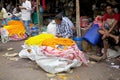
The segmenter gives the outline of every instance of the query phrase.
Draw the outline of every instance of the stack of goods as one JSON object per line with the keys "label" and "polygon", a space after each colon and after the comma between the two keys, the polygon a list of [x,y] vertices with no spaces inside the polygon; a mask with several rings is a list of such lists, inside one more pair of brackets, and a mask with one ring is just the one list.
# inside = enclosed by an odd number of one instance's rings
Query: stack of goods
{"label": "stack of goods", "polygon": [[47,72],[52,73],[57,73],[61,72],[68,71],[73,67],[77,67],[81,66],[82,63],[87,64],[88,61],[86,59],[83,53],[83,52],[80,51],[73,40],[66,38],[57,38],[55,37],[51,34],[47,34],[43,33],[45,34],[41,34],[37,36],[32,37],[25,41],[25,46],[24,44],[23,49],[19,54],[19,56],[22,58],[29,58],[31,60],[36,62],[41,68]]}
{"label": "stack of goods", "polygon": [[4,26],[5,29],[8,30],[10,39],[13,40],[21,40],[26,38],[27,37],[25,33],[26,31],[24,27],[24,23],[23,25],[22,21],[12,20],[8,22],[8,26]]}

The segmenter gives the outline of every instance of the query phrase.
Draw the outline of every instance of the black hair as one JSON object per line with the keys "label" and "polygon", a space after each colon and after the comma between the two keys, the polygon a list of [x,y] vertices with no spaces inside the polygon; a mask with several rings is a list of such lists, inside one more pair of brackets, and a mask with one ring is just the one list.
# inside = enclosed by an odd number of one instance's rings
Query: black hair
{"label": "black hair", "polygon": [[109,5],[112,9],[113,8],[115,7],[111,4],[108,4],[105,6],[106,9]]}
{"label": "black hair", "polygon": [[55,19],[58,19],[62,21],[62,17],[55,16],[54,20]]}
{"label": "black hair", "polygon": [[62,21],[62,17],[63,15],[64,14],[60,13],[54,17],[56,18],[54,19],[58,19]]}

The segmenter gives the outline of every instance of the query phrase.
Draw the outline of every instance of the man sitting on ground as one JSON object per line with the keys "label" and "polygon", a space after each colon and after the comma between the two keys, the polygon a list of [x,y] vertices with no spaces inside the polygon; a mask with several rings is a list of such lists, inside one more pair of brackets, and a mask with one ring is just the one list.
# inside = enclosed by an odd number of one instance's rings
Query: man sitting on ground
{"label": "man sitting on ground", "polygon": [[103,21],[102,30],[101,28],[98,32],[103,35],[102,40],[103,38],[104,46],[104,52],[102,58],[102,59],[106,59],[107,57],[107,52],[108,44],[108,40],[110,37],[114,39],[116,44],[119,42],[119,36],[113,35],[115,32],[117,28],[118,30],[118,28],[119,14],[115,13],[114,14],[113,7],[111,5],[107,5],[106,8],[106,12],[107,12],[103,17]]}

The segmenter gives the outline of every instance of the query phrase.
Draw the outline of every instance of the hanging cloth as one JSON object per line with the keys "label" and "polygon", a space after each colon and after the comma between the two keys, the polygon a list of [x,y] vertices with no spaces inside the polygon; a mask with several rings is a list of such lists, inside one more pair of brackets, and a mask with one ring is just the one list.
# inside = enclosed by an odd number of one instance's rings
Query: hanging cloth
{"label": "hanging cloth", "polygon": [[42,0],[42,6],[45,11],[46,7],[45,0]]}

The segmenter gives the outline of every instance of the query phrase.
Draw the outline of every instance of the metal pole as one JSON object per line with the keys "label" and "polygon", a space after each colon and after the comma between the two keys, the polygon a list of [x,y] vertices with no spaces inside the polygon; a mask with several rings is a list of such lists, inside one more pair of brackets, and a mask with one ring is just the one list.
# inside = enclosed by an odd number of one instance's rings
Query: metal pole
{"label": "metal pole", "polygon": [[79,2],[81,1],[77,0],[76,1],[76,26],[77,36],[81,37],[81,36],[80,23],[80,7]]}

